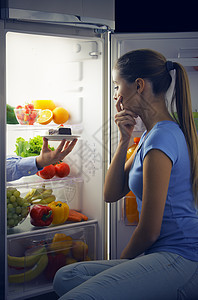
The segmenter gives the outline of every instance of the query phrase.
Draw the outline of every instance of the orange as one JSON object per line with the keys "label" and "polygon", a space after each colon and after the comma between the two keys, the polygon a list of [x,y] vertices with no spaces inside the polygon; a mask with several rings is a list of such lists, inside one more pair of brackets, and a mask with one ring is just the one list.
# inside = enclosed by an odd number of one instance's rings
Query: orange
{"label": "orange", "polygon": [[34,106],[35,109],[40,109],[45,110],[43,109],[48,109],[52,111],[56,106],[52,100],[33,100],[32,102]]}
{"label": "orange", "polygon": [[65,109],[62,107],[56,107],[53,111],[53,119],[54,123],[59,124],[64,124],[69,118],[69,112]]}
{"label": "orange", "polygon": [[47,109],[43,110],[42,110],[40,114],[38,119],[37,120],[38,123],[44,125],[45,125],[51,122],[53,118],[53,114],[51,110]]}

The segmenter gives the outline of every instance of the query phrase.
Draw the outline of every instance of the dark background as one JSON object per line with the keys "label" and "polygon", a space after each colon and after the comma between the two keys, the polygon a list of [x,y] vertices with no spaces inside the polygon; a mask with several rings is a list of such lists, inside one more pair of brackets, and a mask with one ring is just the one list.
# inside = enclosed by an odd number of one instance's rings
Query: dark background
{"label": "dark background", "polygon": [[198,31],[198,7],[195,1],[165,1],[160,1],[156,2],[151,0],[150,1],[138,0],[115,0],[115,15],[116,25],[115,32],[179,32]]}

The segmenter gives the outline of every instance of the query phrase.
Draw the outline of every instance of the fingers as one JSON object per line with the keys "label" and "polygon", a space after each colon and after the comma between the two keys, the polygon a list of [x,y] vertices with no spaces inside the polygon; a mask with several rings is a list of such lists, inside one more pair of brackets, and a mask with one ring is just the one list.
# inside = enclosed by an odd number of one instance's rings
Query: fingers
{"label": "fingers", "polygon": [[134,113],[128,110],[123,110],[119,112],[115,115],[115,123],[118,125],[119,122],[123,122],[125,123],[129,121],[131,125],[132,124],[134,125],[136,124],[135,117]]}
{"label": "fingers", "polygon": [[65,144],[66,146],[68,142],[69,141],[67,141],[64,139],[63,139],[56,149],[55,151],[58,153],[59,152],[61,152]]}
{"label": "fingers", "polygon": [[67,151],[67,154],[71,152],[76,144],[77,143],[77,139],[75,139],[71,142],[68,141],[68,143],[67,141],[63,151]]}
{"label": "fingers", "polygon": [[122,103],[123,98],[120,96],[119,95],[117,102],[116,100],[116,105],[115,105],[118,112],[122,111],[123,108]]}
{"label": "fingers", "polygon": [[63,140],[61,142],[55,151],[56,158],[59,160],[63,160],[65,156],[66,156],[72,151],[74,147],[77,142],[77,139],[74,139],[72,142]]}
{"label": "fingers", "polygon": [[43,143],[42,150],[44,151],[48,150],[48,139],[44,137],[43,138]]}

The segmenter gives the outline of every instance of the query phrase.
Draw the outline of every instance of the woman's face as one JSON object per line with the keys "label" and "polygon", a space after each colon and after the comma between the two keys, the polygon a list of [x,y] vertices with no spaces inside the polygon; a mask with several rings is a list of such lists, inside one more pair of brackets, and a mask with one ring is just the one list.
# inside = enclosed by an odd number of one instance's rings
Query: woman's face
{"label": "woman's face", "polygon": [[114,69],[113,72],[113,81],[115,86],[114,89],[115,90],[114,95],[114,100],[116,101],[120,98],[118,97],[122,97],[121,106],[122,104],[122,109],[127,109],[132,111],[135,112],[135,108],[137,105],[137,86],[135,82],[131,83],[129,83],[119,75],[119,71]]}

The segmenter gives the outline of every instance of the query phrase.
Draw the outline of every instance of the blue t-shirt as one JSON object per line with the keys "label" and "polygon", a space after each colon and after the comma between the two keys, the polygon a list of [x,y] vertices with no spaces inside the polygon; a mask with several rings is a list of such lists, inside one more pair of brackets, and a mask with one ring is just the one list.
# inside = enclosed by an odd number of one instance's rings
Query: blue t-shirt
{"label": "blue t-shirt", "polygon": [[144,254],[162,251],[167,251],[176,253],[190,260],[198,261],[198,217],[194,203],[191,180],[190,160],[187,146],[185,138],[178,124],[172,121],[161,121],[156,124],[148,134],[144,132],[139,143],[139,147],[129,174],[129,188],[133,191],[136,196],[139,214],[141,214],[143,183],[143,161],[147,153],[152,149],[157,149],[162,151],[169,157],[172,162],[172,168],[162,223],[160,235],[156,241]]}

